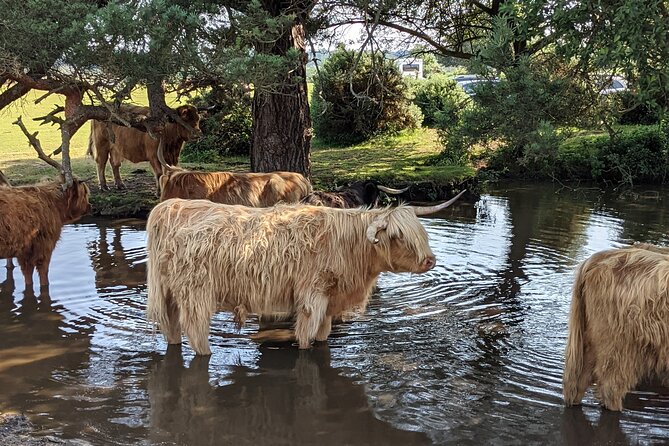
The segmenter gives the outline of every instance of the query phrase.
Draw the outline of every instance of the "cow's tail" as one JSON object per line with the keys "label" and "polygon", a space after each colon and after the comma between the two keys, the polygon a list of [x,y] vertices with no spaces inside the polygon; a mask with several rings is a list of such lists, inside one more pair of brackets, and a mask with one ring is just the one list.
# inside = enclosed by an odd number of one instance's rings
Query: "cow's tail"
{"label": "cow's tail", "polygon": [[584,276],[589,266],[590,261],[584,261],[577,269],[574,282],[570,312],[567,342],[565,353],[565,364],[563,376],[563,393],[565,404],[568,406],[579,404],[584,390],[579,388],[583,379],[585,350],[585,303],[583,294]]}
{"label": "cow's tail", "polygon": [[93,124],[91,121],[91,128],[88,141],[88,148],[86,154],[87,155],[94,159],[96,158],[96,149],[95,145],[94,136]]}
{"label": "cow's tail", "polygon": [[147,263],[147,292],[148,296],[147,303],[147,319],[156,326],[160,327],[163,332],[165,328],[169,326],[168,307],[170,297],[164,283],[165,278],[161,276],[159,258],[162,254],[162,247],[160,246],[160,237],[158,233],[158,226],[151,217],[155,215],[150,215],[147,224],[147,232],[148,236],[147,245],[148,256]]}

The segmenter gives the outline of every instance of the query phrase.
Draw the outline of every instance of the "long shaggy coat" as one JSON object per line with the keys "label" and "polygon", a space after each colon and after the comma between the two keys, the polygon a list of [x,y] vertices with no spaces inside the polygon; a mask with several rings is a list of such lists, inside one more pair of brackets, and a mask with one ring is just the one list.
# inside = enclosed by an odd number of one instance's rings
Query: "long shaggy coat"
{"label": "long shaggy coat", "polygon": [[32,276],[35,268],[37,268],[41,286],[48,286],[48,271],[52,253],[60,236],[63,225],[75,221],[91,210],[88,200],[89,190],[85,183],[74,179],[74,184],[64,191],[60,182],[47,185],[0,188],[0,258],[16,257],[23,273],[27,287],[32,287],[33,281]]}
{"label": "long shaggy coat", "polygon": [[580,404],[586,390],[592,383],[596,383],[600,400],[607,409],[618,411],[622,410],[623,397],[644,378],[660,376],[669,371],[669,249],[644,244],[596,253],[580,265],[577,271],[573,292],[563,380],[563,390],[565,402],[567,406]]}
{"label": "long shaggy coat", "polygon": [[169,344],[180,344],[183,329],[197,354],[209,354],[208,336],[211,317],[217,311],[233,311],[242,324],[248,313],[269,314],[280,312],[297,314],[296,333],[300,348],[308,348],[312,340],[325,340],[330,333],[332,316],[366,304],[378,275],[384,271],[421,273],[429,270],[435,263],[426,232],[410,207],[372,210],[356,209],[345,210],[301,205],[280,205],[270,208],[254,208],[216,204],[207,201],[173,199],[161,203],[152,210],[147,223],[148,245],[148,319],[157,322]]}

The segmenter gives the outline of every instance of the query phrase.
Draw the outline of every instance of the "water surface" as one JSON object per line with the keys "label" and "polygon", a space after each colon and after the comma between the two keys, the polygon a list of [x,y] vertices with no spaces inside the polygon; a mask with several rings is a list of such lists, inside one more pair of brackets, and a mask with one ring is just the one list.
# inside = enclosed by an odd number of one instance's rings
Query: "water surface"
{"label": "water surface", "polygon": [[18,268],[8,275],[0,268],[0,407],[0,412],[23,412],[38,426],[35,434],[83,440],[92,444],[145,445],[284,444],[296,445],[429,444],[655,444],[669,440],[669,390],[646,386],[628,395],[622,415],[601,410],[590,390],[582,408],[564,409],[561,398],[561,378],[571,283],[575,266],[595,251],[639,241],[666,245],[669,214],[665,191],[648,191],[625,197],[588,188],[575,191],[535,184],[498,186],[475,203],[461,204],[431,219],[424,219],[439,265],[425,275],[383,275],[366,314],[335,327],[328,344],[304,352],[291,345],[258,345],[247,337],[258,329],[253,319],[238,333],[229,314],[217,314],[211,330],[212,358],[195,358],[188,345],[169,349],[144,318],[146,258],[144,222],[135,220],[91,220],[65,227],[52,261],[50,292],[37,295],[26,291]]}

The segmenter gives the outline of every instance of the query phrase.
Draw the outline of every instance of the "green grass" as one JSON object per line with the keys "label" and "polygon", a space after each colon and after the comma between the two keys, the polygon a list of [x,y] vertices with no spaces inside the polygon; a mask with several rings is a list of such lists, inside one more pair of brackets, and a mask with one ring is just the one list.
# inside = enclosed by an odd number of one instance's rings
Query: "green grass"
{"label": "green grass", "polygon": [[362,179],[373,179],[392,186],[429,182],[443,185],[461,181],[474,175],[475,171],[472,167],[456,165],[449,166],[428,164],[428,160],[440,152],[441,148],[435,129],[422,128],[411,132],[404,132],[395,136],[381,136],[356,145],[333,144],[325,144],[316,138],[312,141],[312,175],[316,185],[327,188],[341,182]]}
{"label": "green grass", "polygon": [[[394,136],[378,137],[362,143],[352,145],[338,144],[325,144],[317,138],[312,139],[312,179],[317,189],[330,189],[343,183],[361,179],[373,179],[390,186],[404,186],[409,184],[428,183],[441,186],[464,180],[474,175],[474,169],[466,166],[431,166],[426,162],[441,150],[436,131],[429,129],[419,129]],[[30,132],[39,131],[38,137],[46,153],[50,153],[60,145],[60,134],[57,126],[40,126],[33,119],[47,114],[57,105],[62,105],[62,97],[55,94],[35,105],[35,100],[41,96],[42,92],[30,92],[19,104],[13,105],[0,112],[0,168],[14,185],[34,184],[55,179],[56,171],[38,158],[22,132],[13,122],[20,116]],[[97,187],[95,162],[86,155],[90,125],[84,125],[72,138],[70,151],[74,175],[82,179],[91,179],[92,189],[91,202],[97,214],[117,216],[142,215],[156,203],[155,190],[152,170],[147,162],[135,164],[124,162],[121,168],[121,174],[129,190],[100,193]],[[225,157],[217,164],[183,163],[184,168],[200,170],[216,170],[249,171],[249,159],[242,157]],[[146,94],[140,90],[135,96],[137,104],[146,104]],[[113,184],[111,168],[107,166],[107,182]],[[171,106],[175,104],[174,98],[167,98]]]}

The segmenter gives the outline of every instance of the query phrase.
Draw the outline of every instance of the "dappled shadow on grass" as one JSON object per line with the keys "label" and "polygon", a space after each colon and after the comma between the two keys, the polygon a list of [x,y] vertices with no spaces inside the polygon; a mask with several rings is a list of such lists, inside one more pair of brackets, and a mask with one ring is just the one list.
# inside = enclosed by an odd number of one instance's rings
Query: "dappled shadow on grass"
{"label": "dappled shadow on grass", "polygon": [[410,134],[375,138],[366,142],[352,146],[325,145],[317,143],[312,154],[313,174],[315,181],[327,187],[340,182],[369,179],[385,182],[395,186],[423,182],[430,182],[440,184],[449,184],[472,176],[474,172],[471,167],[458,165],[432,165],[427,162],[441,150],[435,131],[428,129],[422,129]]}

